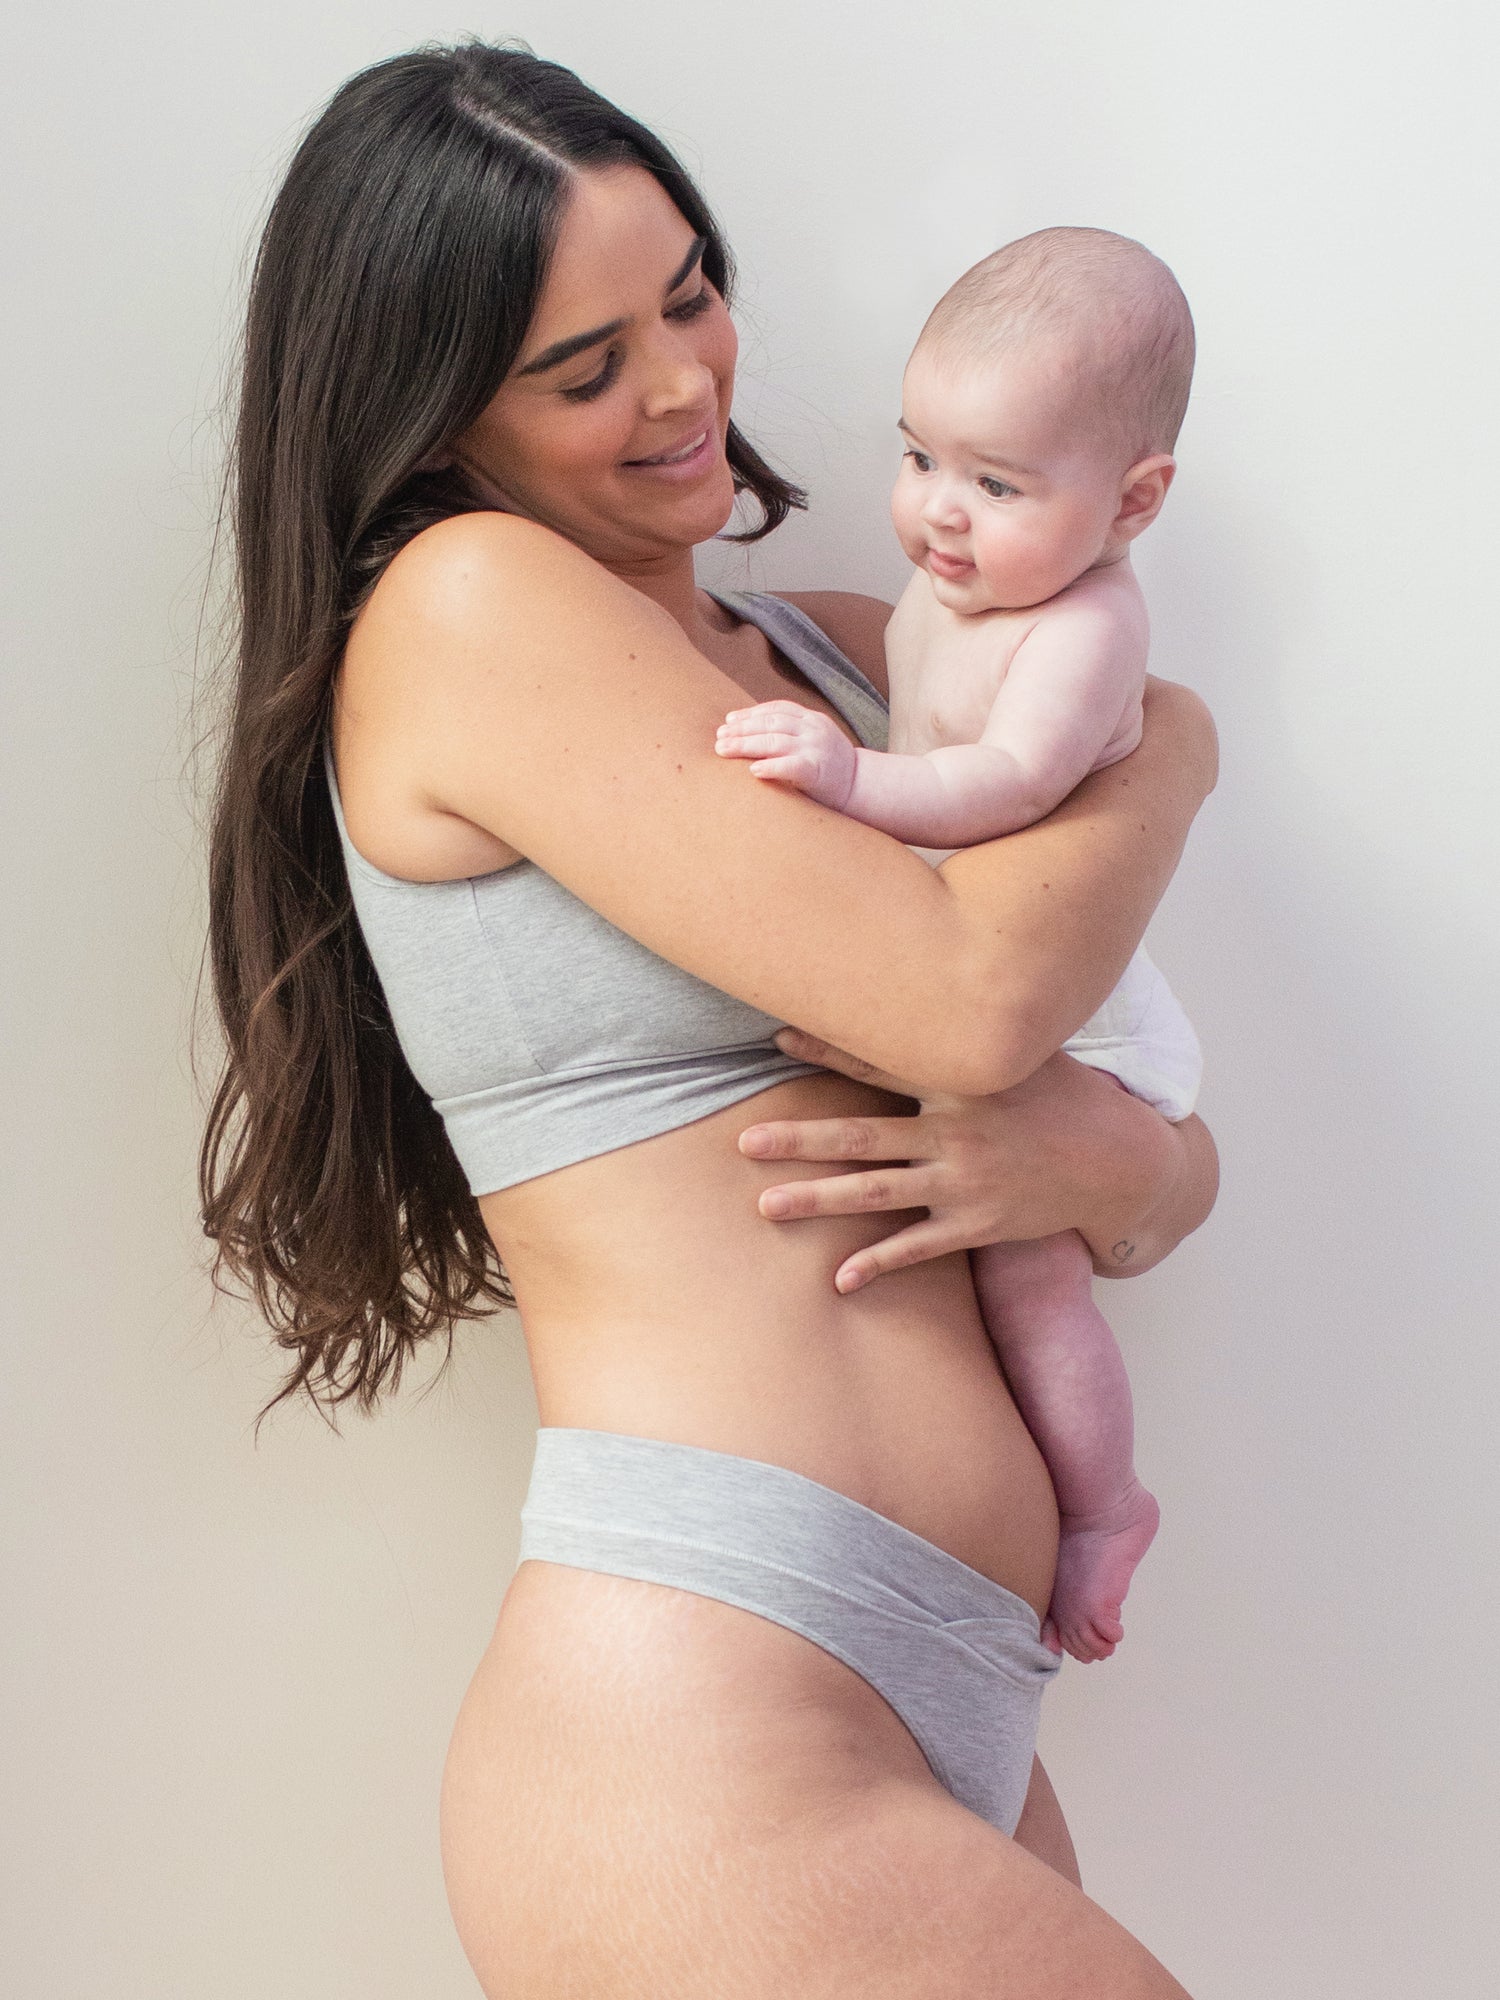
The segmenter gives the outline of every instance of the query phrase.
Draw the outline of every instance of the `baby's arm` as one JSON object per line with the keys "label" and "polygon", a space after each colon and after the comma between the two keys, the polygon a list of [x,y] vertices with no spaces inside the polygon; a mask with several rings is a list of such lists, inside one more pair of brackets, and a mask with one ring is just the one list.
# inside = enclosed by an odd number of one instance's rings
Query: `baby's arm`
{"label": "baby's arm", "polygon": [[717,750],[723,755],[754,759],[752,774],[792,785],[814,799],[909,843],[951,848],[966,846],[1016,830],[1045,816],[1093,769],[1118,735],[1118,756],[1133,748],[1139,733],[1120,733],[1132,702],[1138,703],[1146,664],[1139,636],[1094,606],[1061,607],[1041,618],[1016,650],[978,743],[941,747],[917,756],[857,749],[827,716],[784,700],[732,712],[718,731]]}

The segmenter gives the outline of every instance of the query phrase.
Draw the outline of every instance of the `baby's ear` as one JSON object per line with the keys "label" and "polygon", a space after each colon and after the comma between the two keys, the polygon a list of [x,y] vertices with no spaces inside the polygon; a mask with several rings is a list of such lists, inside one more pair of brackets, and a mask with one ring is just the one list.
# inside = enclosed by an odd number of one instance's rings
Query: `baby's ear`
{"label": "baby's ear", "polygon": [[1119,505],[1113,527],[1114,534],[1125,540],[1131,540],[1150,525],[1160,511],[1176,470],[1176,461],[1170,454],[1160,453],[1138,461],[1127,470],[1121,481]]}

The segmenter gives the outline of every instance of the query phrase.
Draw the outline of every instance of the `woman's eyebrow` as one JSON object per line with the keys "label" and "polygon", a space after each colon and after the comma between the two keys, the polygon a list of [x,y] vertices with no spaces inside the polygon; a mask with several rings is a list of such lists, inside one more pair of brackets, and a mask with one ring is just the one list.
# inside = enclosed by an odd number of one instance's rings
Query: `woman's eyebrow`
{"label": "woman's eyebrow", "polygon": [[664,288],[663,297],[668,296],[684,282],[701,260],[707,247],[707,239],[701,235],[694,239],[683,262]]}
{"label": "woman's eyebrow", "polygon": [[[514,372],[519,377],[531,376],[558,366],[591,347],[611,338],[627,324],[624,319],[617,319],[592,330],[567,338],[552,344],[530,362]],[[683,262],[664,287],[663,296],[668,296],[682,284],[701,260],[707,246],[707,238],[696,237]]]}

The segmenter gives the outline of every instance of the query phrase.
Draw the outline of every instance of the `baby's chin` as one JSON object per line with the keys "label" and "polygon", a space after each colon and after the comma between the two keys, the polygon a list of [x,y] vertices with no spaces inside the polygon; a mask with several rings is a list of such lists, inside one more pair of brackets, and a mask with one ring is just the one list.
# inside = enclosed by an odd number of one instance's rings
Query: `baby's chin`
{"label": "baby's chin", "polygon": [[976,571],[958,579],[944,578],[923,565],[935,600],[946,608],[967,615],[977,615],[987,612],[1017,608],[986,579]]}

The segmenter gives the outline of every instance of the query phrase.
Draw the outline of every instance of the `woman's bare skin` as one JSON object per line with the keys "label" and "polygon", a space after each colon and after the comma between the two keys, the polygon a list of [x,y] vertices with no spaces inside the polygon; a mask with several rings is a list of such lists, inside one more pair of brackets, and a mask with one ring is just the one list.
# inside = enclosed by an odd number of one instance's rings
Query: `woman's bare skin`
{"label": "woman's bare skin", "polygon": [[[812,694],[756,633],[692,589],[691,534],[660,528],[661,560],[598,554],[628,593],[531,525],[478,516],[432,529],[392,564],[350,640],[334,729],[352,838],[378,866],[415,879],[456,879],[528,854],[656,950],[926,1088],[998,1090],[1026,1076],[1062,1038],[1027,986],[1045,957],[1081,1020],[1130,950],[1187,830],[1159,746],[1193,744],[1200,725],[1164,690],[1143,750],[1097,777],[1035,841],[1036,871],[996,897],[980,849],[964,854],[969,905],[895,844],[829,814],[819,831],[836,882],[870,875],[863,912],[896,898],[888,941],[863,923],[864,991],[838,938],[828,953],[858,1005],[831,994],[817,939],[841,900],[820,900],[805,801],[735,796],[711,745],[726,686],[751,699]],[[1175,1995],[1183,1989],[1079,1890],[1065,1826],[1040,1769],[1014,1841],[956,1803],[882,1697],[814,1643],[741,1609],[658,1585],[531,1561],[518,1570],[457,1722],[443,1788],[444,1862],[456,1924],[485,1992],[499,2000],[739,1996]],[[832,1277],[851,1254],[887,1236],[901,1215],[816,1213],[788,1226],[758,1211],[770,1186],[831,1177],[815,1160],[747,1159],[737,1137],[765,1121],[887,1116],[911,1109],[905,1097],[833,1073],[789,1081],[686,1127],[484,1197],[480,1206],[517,1291],[542,1420],[678,1440],[789,1466],[884,1512],[1045,1609],[1057,1539],[1052,1490],[986,1338],[963,1255],[929,1258],[845,1296]],[[527,350],[611,318],[654,324],[639,271],[678,268],[685,225],[654,183],[626,168],[582,177]],[[645,332],[642,367],[658,369],[662,415],[702,408],[711,355],[695,371],[681,341]],[[947,956],[951,1004],[895,951],[914,924]],[[807,893],[782,910],[779,961],[740,931],[777,916],[777,883],[795,878]],[[480,471],[512,470],[529,412],[502,409],[510,457],[475,442]],[[525,512],[551,526],[545,462],[532,457]],[[836,635],[876,679],[879,657],[851,628]]]}

